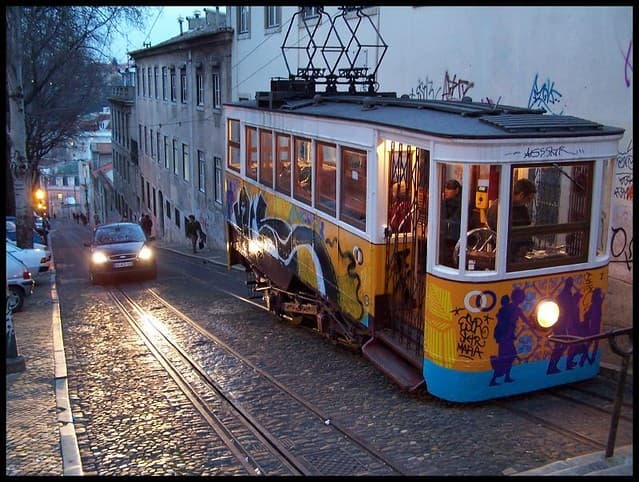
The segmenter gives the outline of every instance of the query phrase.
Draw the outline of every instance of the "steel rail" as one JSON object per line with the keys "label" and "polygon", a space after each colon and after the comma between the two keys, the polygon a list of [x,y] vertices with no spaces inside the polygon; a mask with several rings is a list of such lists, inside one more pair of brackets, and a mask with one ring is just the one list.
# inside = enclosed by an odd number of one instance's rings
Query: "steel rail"
{"label": "steel rail", "polygon": [[[208,331],[156,293],[154,289],[148,289],[148,292],[164,305],[190,324],[203,335],[221,346],[247,366],[255,373],[257,373],[318,417],[324,423],[329,425],[388,467],[400,475],[410,475],[410,471],[398,463],[390,459],[375,448],[363,440],[359,436],[348,429],[336,419],[331,417],[318,407],[294,392],[260,367],[253,363],[222,340]],[[233,297],[270,313],[266,307],[251,300],[222,289],[219,290]]]}
{"label": "steel rail", "polygon": [[[264,470],[226,425],[209,407],[208,403],[204,400],[173,364],[161,351],[140,325],[138,321],[111,290],[109,294],[131,325],[163,367],[175,381],[193,405],[220,437],[247,472],[252,475],[265,475]],[[230,406],[244,424],[269,450],[273,455],[277,456],[293,475],[315,475],[314,471],[298,460],[270,434],[262,425],[257,422],[223,391],[219,386],[194,360],[172,341],[165,331],[156,326],[153,326],[157,334],[166,340],[173,348],[198,375],[203,381],[215,391],[223,402]],[[118,288],[120,293],[130,305],[138,316],[144,319],[146,312],[123,291]]]}

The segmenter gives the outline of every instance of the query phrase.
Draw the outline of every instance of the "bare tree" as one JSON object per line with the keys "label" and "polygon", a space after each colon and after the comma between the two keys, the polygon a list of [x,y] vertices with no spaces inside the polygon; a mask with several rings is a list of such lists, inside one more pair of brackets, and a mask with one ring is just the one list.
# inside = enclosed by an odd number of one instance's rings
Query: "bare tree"
{"label": "bare tree", "polygon": [[143,28],[146,15],[145,8],[120,6],[106,7],[71,6],[21,6],[6,8],[7,42],[7,136],[9,176],[7,190],[14,191],[18,246],[30,248],[33,244],[32,188],[38,177],[40,160],[55,147],[74,137],[79,128],[77,120],[82,115],[92,111],[95,97],[102,96],[104,85],[104,69],[109,60],[107,49],[108,44],[121,28]]}

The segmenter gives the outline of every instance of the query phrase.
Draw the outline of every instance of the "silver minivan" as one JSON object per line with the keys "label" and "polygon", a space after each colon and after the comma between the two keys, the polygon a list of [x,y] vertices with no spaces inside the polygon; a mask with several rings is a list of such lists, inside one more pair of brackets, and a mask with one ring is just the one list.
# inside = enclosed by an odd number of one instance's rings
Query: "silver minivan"
{"label": "silver minivan", "polygon": [[8,289],[7,294],[7,307],[14,313],[20,311],[23,306],[25,297],[29,296],[34,292],[35,282],[31,274],[25,265],[21,261],[7,251],[6,256],[6,269],[7,285]]}

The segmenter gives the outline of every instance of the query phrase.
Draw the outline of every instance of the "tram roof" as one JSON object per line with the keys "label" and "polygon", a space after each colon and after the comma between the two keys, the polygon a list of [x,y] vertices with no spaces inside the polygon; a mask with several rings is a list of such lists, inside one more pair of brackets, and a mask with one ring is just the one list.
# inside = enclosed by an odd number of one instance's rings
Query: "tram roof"
{"label": "tram roof", "polygon": [[344,94],[317,94],[310,98],[292,98],[274,101],[271,92],[258,92],[255,100],[233,102],[228,105],[293,114],[360,122],[405,129],[437,136],[474,139],[507,138],[601,136],[623,134],[624,129],[605,125],[573,116],[546,114],[544,109],[532,109],[503,105],[495,105],[470,101],[418,100],[396,97],[393,93],[371,96]]}

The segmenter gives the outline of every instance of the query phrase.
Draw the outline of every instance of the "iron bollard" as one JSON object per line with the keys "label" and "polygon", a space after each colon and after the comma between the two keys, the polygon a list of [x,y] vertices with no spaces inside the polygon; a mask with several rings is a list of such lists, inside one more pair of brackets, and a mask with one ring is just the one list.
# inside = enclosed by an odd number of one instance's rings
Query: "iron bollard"
{"label": "iron bollard", "polygon": [[[25,358],[18,354],[18,349],[13,320],[13,314],[7,301],[6,308],[6,337],[7,359],[6,373],[16,373],[26,370]],[[9,291],[7,287],[7,294]]]}

